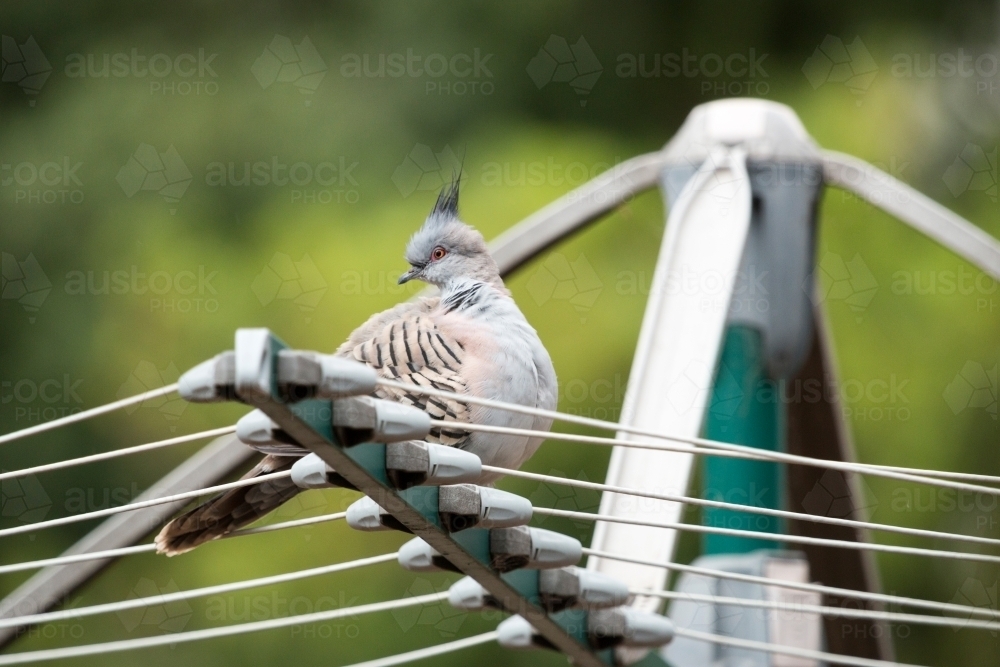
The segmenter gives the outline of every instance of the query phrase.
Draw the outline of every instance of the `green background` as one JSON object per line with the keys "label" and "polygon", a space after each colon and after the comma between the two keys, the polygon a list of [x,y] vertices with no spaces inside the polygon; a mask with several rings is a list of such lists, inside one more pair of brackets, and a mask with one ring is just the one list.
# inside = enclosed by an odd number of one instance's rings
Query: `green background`
{"label": "green background", "polygon": [[[268,3],[173,3],[169,8],[117,3],[14,2],[0,6],[0,28],[20,45],[33,35],[53,70],[37,94],[28,96],[16,82],[0,83],[0,250],[22,263],[31,254],[52,289],[30,313],[11,286],[0,302],[0,432],[12,431],[63,411],[93,406],[176,378],[177,373],[229,346],[236,326],[267,326],[297,347],[332,351],[365,317],[415,293],[419,286],[396,287],[405,242],[426,215],[454,154],[463,166],[462,216],[490,238],[609,166],[665,144],[695,104],[746,93],[789,104],[820,145],[866,158],[1000,237],[996,184],[1000,75],[987,66],[997,58],[998,12],[990,3],[704,3],[699,6],[610,3],[300,3],[283,9]],[[821,203],[820,279],[838,353],[848,422],[864,462],[1000,474],[996,371],[1000,355],[1000,291],[990,279],[891,217],[836,189]],[[551,352],[561,381],[560,409],[614,420],[618,416],[663,226],[664,208],[653,191],[522,269],[507,284]],[[238,637],[114,655],[115,665],[252,664],[345,665],[492,629],[499,616],[463,615],[443,605]],[[25,650],[189,630],[443,590],[453,575],[411,575],[393,564],[206,600],[138,616],[102,616],[43,627],[13,647]],[[214,544],[180,558],[130,556],[70,598],[71,605],[87,605],[167,589],[186,589],[384,553],[405,541],[399,534],[357,534],[340,523]],[[201,446],[196,443],[41,476],[31,483],[3,486],[3,527],[126,502]],[[0,467],[8,470],[226,425],[243,412],[235,406],[188,406],[176,401],[109,416],[1,447]],[[869,478],[867,503],[875,521],[1000,538],[1000,511],[986,499],[956,497]],[[996,608],[998,569],[981,563],[879,555],[885,591]],[[999,639],[987,632],[895,626],[898,659],[926,665],[995,665]],[[66,64],[83,53],[99,70],[105,54],[194,54],[217,54],[201,76],[71,76]],[[588,92],[555,80],[538,88],[526,70],[551,35],[586,41],[603,70]],[[348,175],[332,185],[217,185],[210,178],[216,165],[272,162],[345,165]],[[178,152],[192,180],[177,202],[153,190],[128,193],[115,178],[141,144]],[[343,63],[410,51],[417,56],[491,55],[479,73],[390,77],[344,76]],[[309,95],[290,82],[259,80],[251,68],[277,34],[297,45],[308,36],[327,70]],[[750,55],[761,63],[752,76],[712,75],[712,59],[677,76],[619,77],[621,58],[642,54],[648,69],[656,54]],[[549,442],[524,469],[600,481],[610,452],[599,447]],[[816,51],[828,39],[851,45],[858,39],[876,67],[874,77],[847,84],[815,77]],[[78,524],[2,540],[3,563],[56,555],[94,525]],[[511,480],[500,484],[543,505],[594,512],[598,494]],[[486,644],[433,662],[458,665],[480,660],[539,665],[565,664],[555,653],[512,654]],[[104,273],[121,270],[179,280],[163,293],[99,293]],[[329,491],[306,493],[277,513],[282,520],[341,510],[355,494]],[[953,179],[959,154],[986,159],[968,188]],[[80,167],[52,186],[30,175],[49,162]],[[548,518],[535,523],[589,540],[591,526]],[[968,56],[971,76],[949,75],[943,55]],[[880,534],[879,542],[949,548],[953,545]],[[417,173],[406,159],[430,152],[438,162]],[[680,560],[695,557],[698,539],[684,537]],[[280,288],[273,271],[289,264],[297,272]],[[0,593],[14,589],[26,576],[0,578]],[[93,275],[94,289],[77,290],[79,276]],[[967,290],[955,289],[954,277],[964,272]]]}

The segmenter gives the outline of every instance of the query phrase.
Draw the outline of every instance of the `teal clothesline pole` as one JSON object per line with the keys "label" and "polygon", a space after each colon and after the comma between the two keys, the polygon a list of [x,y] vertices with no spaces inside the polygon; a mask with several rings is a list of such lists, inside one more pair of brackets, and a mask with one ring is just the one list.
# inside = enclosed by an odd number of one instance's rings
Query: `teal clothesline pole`
{"label": "teal clothesline pole", "polygon": [[[705,438],[774,451],[783,450],[784,412],[780,394],[768,378],[760,331],[746,326],[737,325],[727,327],[705,426]],[[702,498],[780,509],[783,503],[784,473],[782,465],[770,462],[706,456],[702,464]],[[777,533],[784,532],[783,522],[777,518],[725,509],[705,508],[702,513],[702,525]],[[702,540],[702,554],[744,553],[759,549],[781,549],[780,541],[704,533]]]}

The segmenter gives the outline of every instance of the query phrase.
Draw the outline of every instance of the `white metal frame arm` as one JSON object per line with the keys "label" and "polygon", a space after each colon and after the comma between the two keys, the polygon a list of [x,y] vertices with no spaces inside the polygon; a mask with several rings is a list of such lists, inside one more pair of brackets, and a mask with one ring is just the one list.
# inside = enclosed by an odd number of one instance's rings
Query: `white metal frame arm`
{"label": "white metal frame arm", "polygon": [[861,159],[835,151],[824,151],[822,155],[825,180],[828,184],[853,192],[873,205],[884,210],[990,274],[995,280],[1000,280],[1000,242],[978,227],[920,192]]}
{"label": "white metal frame arm", "polygon": [[[740,148],[719,148],[711,153],[684,188],[669,217],[626,392],[621,421],[626,426],[678,434],[682,437],[697,437],[702,424],[726,322],[729,303],[751,223],[751,194],[744,153]],[[688,486],[694,455],[687,453],[618,447],[613,450],[606,479],[609,485],[650,491],[668,489],[682,495]],[[598,521],[591,544],[596,550],[627,554],[641,553],[662,564],[671,562],[678,532],[671,529]],[[628,496],[605,491],[599,513],[638,520],[678,522],[684,509],[681,503],[663,500],[638,503]],[[587,566],[625,582],[632,588],[661,590],[666,582],[666,570],[591,557]],[[665,286],[678,282],[686,275],[704,276],[713,275],[728,277],[718,296],[721,306],[707,309],[700,295],[690,290],[668,290]],[[637,600],[635,606],[653,612],[661,605],[656,597]],[[616,438],[625,441],[636,439],[634,435],[619,431]]]}

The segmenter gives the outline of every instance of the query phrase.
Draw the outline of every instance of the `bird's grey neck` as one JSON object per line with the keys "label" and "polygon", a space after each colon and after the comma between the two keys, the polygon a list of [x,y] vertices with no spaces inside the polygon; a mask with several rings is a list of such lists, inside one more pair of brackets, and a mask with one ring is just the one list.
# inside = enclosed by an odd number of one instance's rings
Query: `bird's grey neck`
{"label": "bird's grey neck", "polygon": [[498,277],[499,287],[494,283],[476,279],[463,278],[453,280],[442,287],[441,296],[441,304],[448,312],[469,310],[475,308],[483,309],[489,307],[488,303],[496,298],[508,294]]}

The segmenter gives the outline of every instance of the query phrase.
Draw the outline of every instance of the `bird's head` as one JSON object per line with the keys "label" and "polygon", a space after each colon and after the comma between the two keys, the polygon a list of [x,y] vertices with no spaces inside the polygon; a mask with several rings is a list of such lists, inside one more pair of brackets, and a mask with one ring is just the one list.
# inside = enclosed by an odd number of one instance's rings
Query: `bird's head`
{"label": "bird's head", "polygon": [[399,278],[399,284],[416,279],[435,285],[442,289],[459,281],[474,280],[502,286],[497,266],[489,253],[482,234],[472,227],[460,221],[458,215],[459,179],[458,178],[442,189],[432,210],[422,226],[411,238],[406,249],[405,257],[411,268]]}

